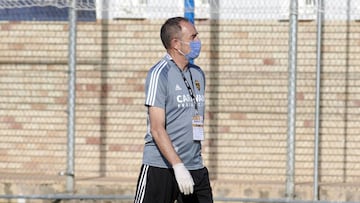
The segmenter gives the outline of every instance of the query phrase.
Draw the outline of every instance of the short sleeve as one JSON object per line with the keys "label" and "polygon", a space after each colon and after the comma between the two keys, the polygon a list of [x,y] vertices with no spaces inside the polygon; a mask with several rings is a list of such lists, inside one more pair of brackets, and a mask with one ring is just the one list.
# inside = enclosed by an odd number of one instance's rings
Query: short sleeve
{"label": "short sleeve", "polygon": [[165,109],[165,104],[167,93],[167,72],[163,65],[162,67],[155,66],[149,71],[146,79],[145,88],[145,106],[154,106],[159,107]]}

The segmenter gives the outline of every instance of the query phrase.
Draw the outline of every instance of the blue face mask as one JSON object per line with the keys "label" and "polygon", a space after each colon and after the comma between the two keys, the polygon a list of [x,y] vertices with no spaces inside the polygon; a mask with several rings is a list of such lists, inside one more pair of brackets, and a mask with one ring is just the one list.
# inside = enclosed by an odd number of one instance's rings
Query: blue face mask
{"label": "blue face mask", "polygon": [[[189,43],[188,43],[190,47],[190,52],[188,54],[184,54],[182,51],[178,50],[181,54],[185,56],[185,57],[189,62],[196,58],[200,55],[201,47],[201,41],[199,40],[195,40],[197,41],[192,41]],[[187,42],[182,42],[185,43]]]}

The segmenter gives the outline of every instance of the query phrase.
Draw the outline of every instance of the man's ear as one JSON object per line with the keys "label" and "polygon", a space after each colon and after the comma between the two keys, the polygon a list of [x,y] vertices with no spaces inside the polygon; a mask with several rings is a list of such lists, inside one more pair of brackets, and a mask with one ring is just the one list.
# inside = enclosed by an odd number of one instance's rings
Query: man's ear
{"label": "man's ear", "polygon": [[178,50],[179,48],[180,50],[180,40],[175,38],[171,40],[171,47]]}

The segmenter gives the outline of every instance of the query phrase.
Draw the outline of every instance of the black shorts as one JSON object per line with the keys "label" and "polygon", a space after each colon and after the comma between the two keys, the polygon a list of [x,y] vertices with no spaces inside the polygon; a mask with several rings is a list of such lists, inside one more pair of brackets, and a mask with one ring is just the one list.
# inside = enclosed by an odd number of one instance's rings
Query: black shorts
{"label": "black shorts", "polygon": [[209,178],[208,171],[206,167],[198,170],[191,170],[190,172],[193,178],[195,184],[193,194],[189,195],[183,195],[179,190],[174,174],[173,169],[160,168],[146,165],[142,165],[137,185],[137,188],[134,203],[174,203],[176,199],[178,203],[213,203],[212,190],[210,184]]}

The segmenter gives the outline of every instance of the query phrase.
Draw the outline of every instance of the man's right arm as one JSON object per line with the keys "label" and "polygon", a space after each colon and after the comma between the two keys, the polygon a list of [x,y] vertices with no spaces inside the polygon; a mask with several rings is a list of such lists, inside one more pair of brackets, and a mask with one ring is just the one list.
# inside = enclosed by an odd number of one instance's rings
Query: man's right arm
{"label": "man's right arm", "polygon": [[165,126],[165,110],[161,108],[157,107],[150,106],[149,109],[150,128],[151,134],[154,140],[160,151],[165,157],[168,161],[173,167],[176,179],[179,186],[180,191],[186,195],[193,193],[193,187],[194,183],[192,178],[189,172],[185,167],[180,158],[176,152],[173,146],[169,136],[166,131]]}
{"label": "man's right arm", "polygon": [[178,155],[177,154],[167,133],[165,127],[165,110],[161,108],[157,107],[151,107],[153,106],[149,107],[150,128],[151,134],[157,145],[160,151],[171,165],[174,165],[182,162]]}

